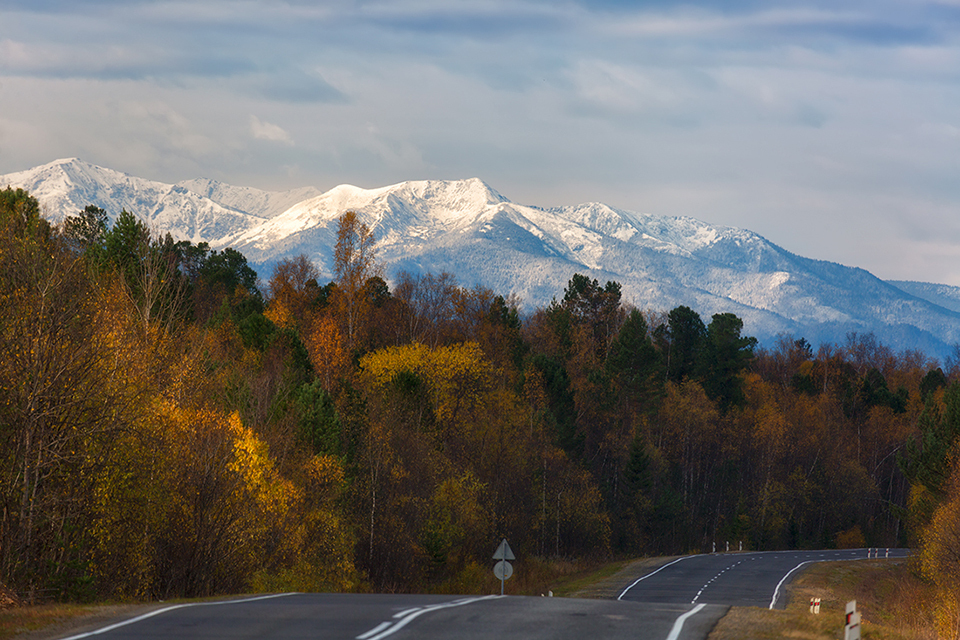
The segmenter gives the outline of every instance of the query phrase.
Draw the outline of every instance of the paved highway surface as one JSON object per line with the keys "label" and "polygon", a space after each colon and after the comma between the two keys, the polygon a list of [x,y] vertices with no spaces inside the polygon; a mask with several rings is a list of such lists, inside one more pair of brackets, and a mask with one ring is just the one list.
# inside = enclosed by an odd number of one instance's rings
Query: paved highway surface
{"label": "paved highway surface", "polygon": [[[783,607],[783,586],[810,562],[866,558],[867,550],[847,551],[739,553],[687,556],[674,561],[625,586],[618,600],[595,600],[533,597],[322,594],[285,594],[161,607],[141,616],[75,635],[63,640],[202,639],[295,639],[341,638],[347,640],[398,640],[452,638],[463,640],[502,638],[581,640],[587,638],[688,640],[705,638],[730,605]],[[902,557],[906,550],[890,550],[890,557]]]}
{"label": "paved highway surface", "polygon": [[784,608],[783,588],[802,568],[816,562],[866,559],[868,554],[872,557],[905,557],[909,552],[904,549],[761,552],[750,552],[685,556],[641,578],[627,587],[620,595],[621,600],[654,603],[705,603],[727,605]]}

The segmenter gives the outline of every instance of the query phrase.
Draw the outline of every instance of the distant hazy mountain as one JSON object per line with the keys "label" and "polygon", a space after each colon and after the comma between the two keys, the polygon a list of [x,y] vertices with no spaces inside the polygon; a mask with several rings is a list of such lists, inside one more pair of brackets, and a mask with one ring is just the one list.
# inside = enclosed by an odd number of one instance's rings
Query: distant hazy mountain
{"label": "distant hazy mountain", "polygon": [[927,300],[952,311],[960,313],[960,287],[948,285],[910,281],[888,281],[889,283],[914,296]]}
{"label": "distant hazy mountain", "polygon": [[707,322],[713,313],[732,312],[744,319],[746,332],[768,342],[781,332],[805,338],[815,345],[824,341],[843,343],[848,332],[871,333],[895,349],[913,348],[944,357],[960,339],[960,289],[942,285],[884,282],[864,270],[797,256],[747,230],[712,225],[687,217],[666,217],[638,214],[595,203],[547,209],[513,203],[480,180],[408,182],[372,190],[343,185],[324,193],[310,188],[282,193],[266,192],[205,180],[191,180],[168,186],[73,160],[55,162],[32,170],[0,177],[0,189],[8,185],[29,189],[40,201],[48,217],[55,221],[92,203],[105,208],[114,217],[122,207],[146,219],[155,230],[217,247],[232,246],[242,251],[264,276],[275,262],[303,252],[329,277],[338,217],[350,209],[375,232],[380,253],[391,275],[402,269],[416,273],[450,271],[465,285],[482,284],[500,293],[517,293],[528,307],[546,304],[561,293],[574,272],[622,283],[625,300],[641,308],[670,309],[682,303],[696,309]]}

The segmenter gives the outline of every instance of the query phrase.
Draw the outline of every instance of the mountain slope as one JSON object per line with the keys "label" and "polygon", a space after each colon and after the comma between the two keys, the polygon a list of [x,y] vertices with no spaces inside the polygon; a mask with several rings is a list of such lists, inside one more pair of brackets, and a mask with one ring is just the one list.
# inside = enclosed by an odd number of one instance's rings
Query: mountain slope
{"label": "mountain slope", "polygon": [[[26,189],[39,200],[48,218],[57,222],[84,209],[88,204],[95,204],[106,210],[112,220],[125,208],[147,222],[154,231],[161,234],[170,233],[174,238],[199,242],[216,240],[225,235],[258,225],[299,199],[299,195],[309,195],[316,190],[308,189],[290,193],[270,193],[247,188],[235,188],[208,180],[194,180],[172,185],[135,177],[72,158],[59,160],[26,171],[0,176],[0,189],[9,186]],[[234,205],[250,205],[243,209]]]}
{"label": "mountain slope", "polygon": [[909,281],[887,281],[892,285],[913,296],[926,300],[944,308],[960,313],[960,287],[939,284]]}
{"label": "mountain slope", "polygon": [[146,218],[156,230],[219,247],[232,246],[242,251],[264,276],[277,261],[304,253],[330,278],[338,218],[350,209],[375,232],[380,256],[392,277],[401,269],[415,273],[449,271],[465,285],[481,284],[503,294],[516,293],[528,309],[561,296],[570,278],[578,271],[601,281],[615,280],[623,284],[624,300],[641,308],[670,309],[682,304],[696,309],[707,321],[713,313],[733,312],[745,321],[745,332],[770,343],[781,332],[818,342],[844,343],[849,332],[872,333],[891,347],[917,349],[943,357],[960,341],[960,296],[955,288],[915,283],[886,283],[863,270],[797,256],[747,230],[711,225],[689,217],[664,217],[627,212],[597,202],[551,209],[515,204],[478,179],[451,181],[413,181],[372,190],[343,185],[322,194],[313,189],[271,193],[198,179],[167,186],[73,160],[65,160],[0,178],[0,188],[8,184],[31,190],[53,221],[94,202],[114,215],[123,207]]}
{"label": "mountain slope", "polygon": [[298,203],[315,197],[322,194],[317,188],[307,187],[281,192],[274,192],[245,187],[237,187],[213,180],[200,178],[178,182],[175,186],[183,188],[193,193],[208,199],[226,208],[246,213],[260,219],[268,219],[276,216]]}

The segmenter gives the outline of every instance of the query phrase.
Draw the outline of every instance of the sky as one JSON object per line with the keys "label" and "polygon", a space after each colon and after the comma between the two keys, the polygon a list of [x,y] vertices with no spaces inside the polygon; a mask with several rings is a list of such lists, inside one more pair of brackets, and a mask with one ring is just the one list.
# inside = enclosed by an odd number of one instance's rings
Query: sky
{"label": "sky", "polygon": [[547,207],[597,201],[639,213],[691,216],[710,223],[751,229],[795,254],[864,268],[882,278],[960,284],[960,0],[766,1],[486,0],[290,1],[248,0],[0,0],[0,175],[71,156],[148,179],[170,182],[201,177],[274,191],[309,185],[325,190],[344,183],[372,189],[407,180],[479,178],[514,202]]}

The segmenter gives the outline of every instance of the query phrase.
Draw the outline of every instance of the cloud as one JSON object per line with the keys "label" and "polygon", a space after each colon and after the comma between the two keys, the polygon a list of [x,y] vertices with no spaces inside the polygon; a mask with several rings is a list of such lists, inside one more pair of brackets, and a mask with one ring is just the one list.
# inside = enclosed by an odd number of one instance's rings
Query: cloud
{"label": "cloud", "polygon": [[682,73],[659,69],[641,69],[634,66],[626,66],[603,60],[583,60],[571,69],[568,76],[576,92],[571,102],[574,112],[600,117],[651,117],[672,122],[688,110],[687,102],[692,97]]}
{"label": "cloud", "polygon": [[758,46],[775,47],[788,43],[832,47],[842,43],[861,43],[869,45],[888,46],[915,44],[933,44],[951,36],[950,25],[956,26],[959,17],[950,12],[942,12],[942,22],[925,19],[923,13],[906,11],[899,6],[859,6],[854,3],[821,8],[812,3],[796,3],[792,6],[754,8],[730,7],[721,11],[676,6],[658,11],[645,10],[626,15],[606,16],[597,23],[601,31],[614,37],[651,38],[668,41],[687,40],[701,46],[723,40],[740,49],[752,49]]}
{"label": "cloud", "polygon": [[187,52],[146,42],[136,43],[89,43],[82,46],[73,43],[29,42],[5,39],[0,42],[0,73],[11,76],[49,78],[85,78],[131,80],[164,78],[168,79],[198,77],[228,77],[251,71],[255,68],[252,63],[239,57],[214,53],[200,60]]}
{"label": "cloud", "polygon": [[454,2],[433,0],[426,2],[386,2],[365,4],[361,16],[372,24],[393,31],[422,35],[498,41],[515,36],[527,37],[564,30],[585,14],[582,10],[577,10],[568,3],[535,2],[516,0],[499,0]]}
{"label": "cloud", "polygon": [[848,24],[859,24],[863,17],[849,12],[841,13],[813,9],[769,10],[751,13],[727,14],[709,11],[685,9],[662,13],[641,13],[627,19],[614,22],[609,25],[610,30],[621,35],[669,37],[741,32],[745,30],[775,29]]}
{"label": "cloud", "polygon": [[349,101],[346,95],[331,85],[318,73],[310,73],[294,68],[286,68],[257,74],[249,79],[254,92],[258,95],[276,101],[296,103],[345,103]]}
{"label": "cloud", "polygon": [[249,127],[251,136],[255,139],[281,143],[293,147],[294,143],[289,133],[277,125],[267,122],[263,122],[254,115],[250,114]]}
{"label": "cloud", "polygon": [[[649,213],[694,215],[710,222],[753,228],[796,252],[872,268],[889,262],[888,251],[867,255],[893,232],[876,220],[908,218],[921,234],[949,227],[949,212],[960,206],[960,185],[950,171],[960,163],[960,3],[917,0],[569,0],[191,0],[7,0],[0,26],[0,174],[71,155],[168,183],[201,175],[264,188],[351,183],[374,187],[410,179],[479,176],[516,201],[550,206],[593,200]],[[297,166],[298,183],[291,183],[286,167]]]}

